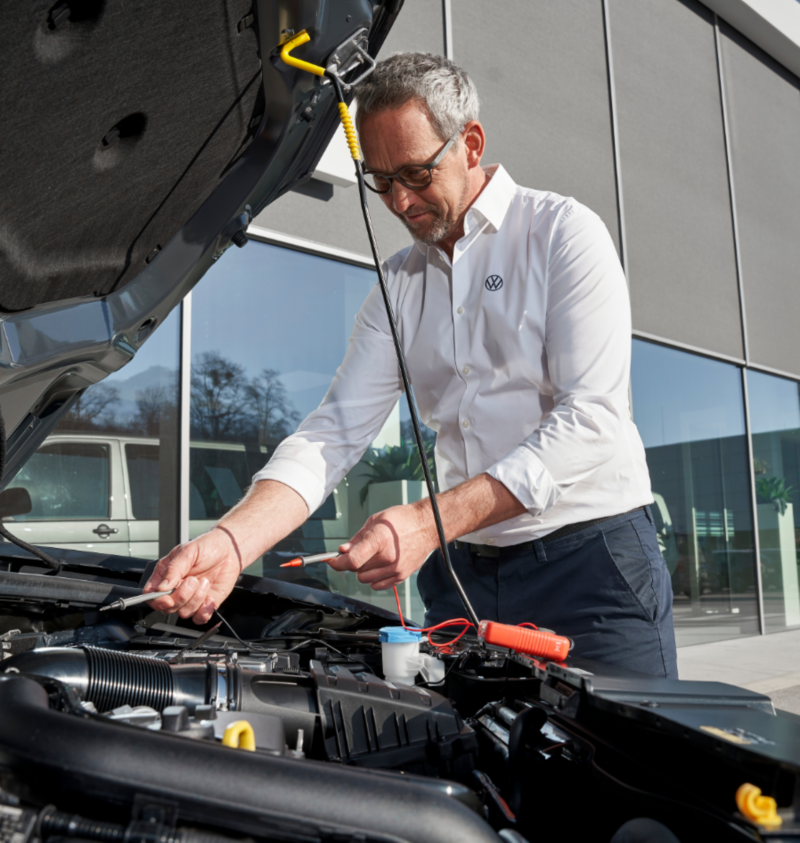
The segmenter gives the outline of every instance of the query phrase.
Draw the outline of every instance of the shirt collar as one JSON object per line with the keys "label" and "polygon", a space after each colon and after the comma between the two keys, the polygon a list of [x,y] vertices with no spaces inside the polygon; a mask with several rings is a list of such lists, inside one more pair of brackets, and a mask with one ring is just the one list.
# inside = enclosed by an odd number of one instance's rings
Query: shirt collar
{"label": "shirt collar", "polygon": [[[488,183],[469,209],[465,217],[465,237],[476,224],[480,225],[484,219],[496,232],[500,228],[516,191],[516,184],[501,164],[492,164],[483,168],[490,179]],[[428,245],[414,238],[415,245],[423,254],[427,254]]]}
{"label": "shirt collar", "polygon": [[496,232],[500,228],[516,191],[516,185],[502,165],[494,164],[484,168],[486,173],[491,179],[472,205],[466,215],[465,223],[466,233],[473,227],[473,220],[479,223],[484,219]]}

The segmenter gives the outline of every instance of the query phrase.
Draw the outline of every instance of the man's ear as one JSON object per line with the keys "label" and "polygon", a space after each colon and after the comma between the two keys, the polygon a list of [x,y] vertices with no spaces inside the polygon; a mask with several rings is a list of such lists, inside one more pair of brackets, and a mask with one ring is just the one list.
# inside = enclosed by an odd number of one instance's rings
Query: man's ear
{"label": "man's ear", "polygon": [[480,166],[481,159],[485,150],[486,139],[484,131],[480,121],[469,121],[465,126],[463,134],[463,139],[467,152],[467,159],[468,167],[472,168]]}

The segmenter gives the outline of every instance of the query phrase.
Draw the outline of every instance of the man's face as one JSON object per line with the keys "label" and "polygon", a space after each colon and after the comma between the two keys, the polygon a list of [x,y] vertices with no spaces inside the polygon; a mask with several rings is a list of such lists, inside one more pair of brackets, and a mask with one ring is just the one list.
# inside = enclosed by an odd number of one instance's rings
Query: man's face
{"label": "man's face", "polygon": [[[401,220],[416,239],[428,243],[438,243],[456,229],[469,203],[468,167],[465,146],[459,138],[432,173],[432,183],[424,190],[411,190],[393,179],[391,192],[379,195],[388,209]],[[360,137],[366,166],[372,171],[389,175],[405,166],[430,163],[446,143],[436,135],[424,108],[418,102],[410,102],[399,108],[362,117]]]}

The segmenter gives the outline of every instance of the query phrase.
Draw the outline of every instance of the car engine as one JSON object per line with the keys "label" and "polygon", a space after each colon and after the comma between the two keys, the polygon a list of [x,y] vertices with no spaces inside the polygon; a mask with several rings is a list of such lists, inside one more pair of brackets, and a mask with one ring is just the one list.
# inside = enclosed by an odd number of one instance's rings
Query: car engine
{"label": "car engine", "polygon": [[578,660],[547,662],[487,644],[469,633],[448,647],[453,631],[435,633],[419,647],[428,667],[405,683],[384,677],[380,629],[399,626],[399,618],[357,601],[292,584],[245,576],[207,629],[150,610],[146,604],[102,615],[97,607],[132,592],[133,571],[118,575],[76,564],[55,578],[9,566],[0,575],[0,647],[0,843],[62,843],[67,840],[115,843],[205,843],[229,841],[530,841],[547,839],[617,841],[764,839],[765,827],[736,811],[735,792],[746,781],[775,796],[782,812],[782,839],[800,838],[795,813],[800,725],[776,714],[768,697],[730,686],[658,679]]}

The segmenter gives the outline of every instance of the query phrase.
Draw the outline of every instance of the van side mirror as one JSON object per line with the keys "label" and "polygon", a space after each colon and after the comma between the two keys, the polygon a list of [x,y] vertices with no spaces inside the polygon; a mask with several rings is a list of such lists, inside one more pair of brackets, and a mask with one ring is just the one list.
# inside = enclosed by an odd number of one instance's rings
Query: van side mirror
{"label": "van side mirror", "polygon": [[27,489],[19,487],[7,489],[0,493],[0,518],[3,518],[30,513],[32,509],[32,503],[30,495]]}

